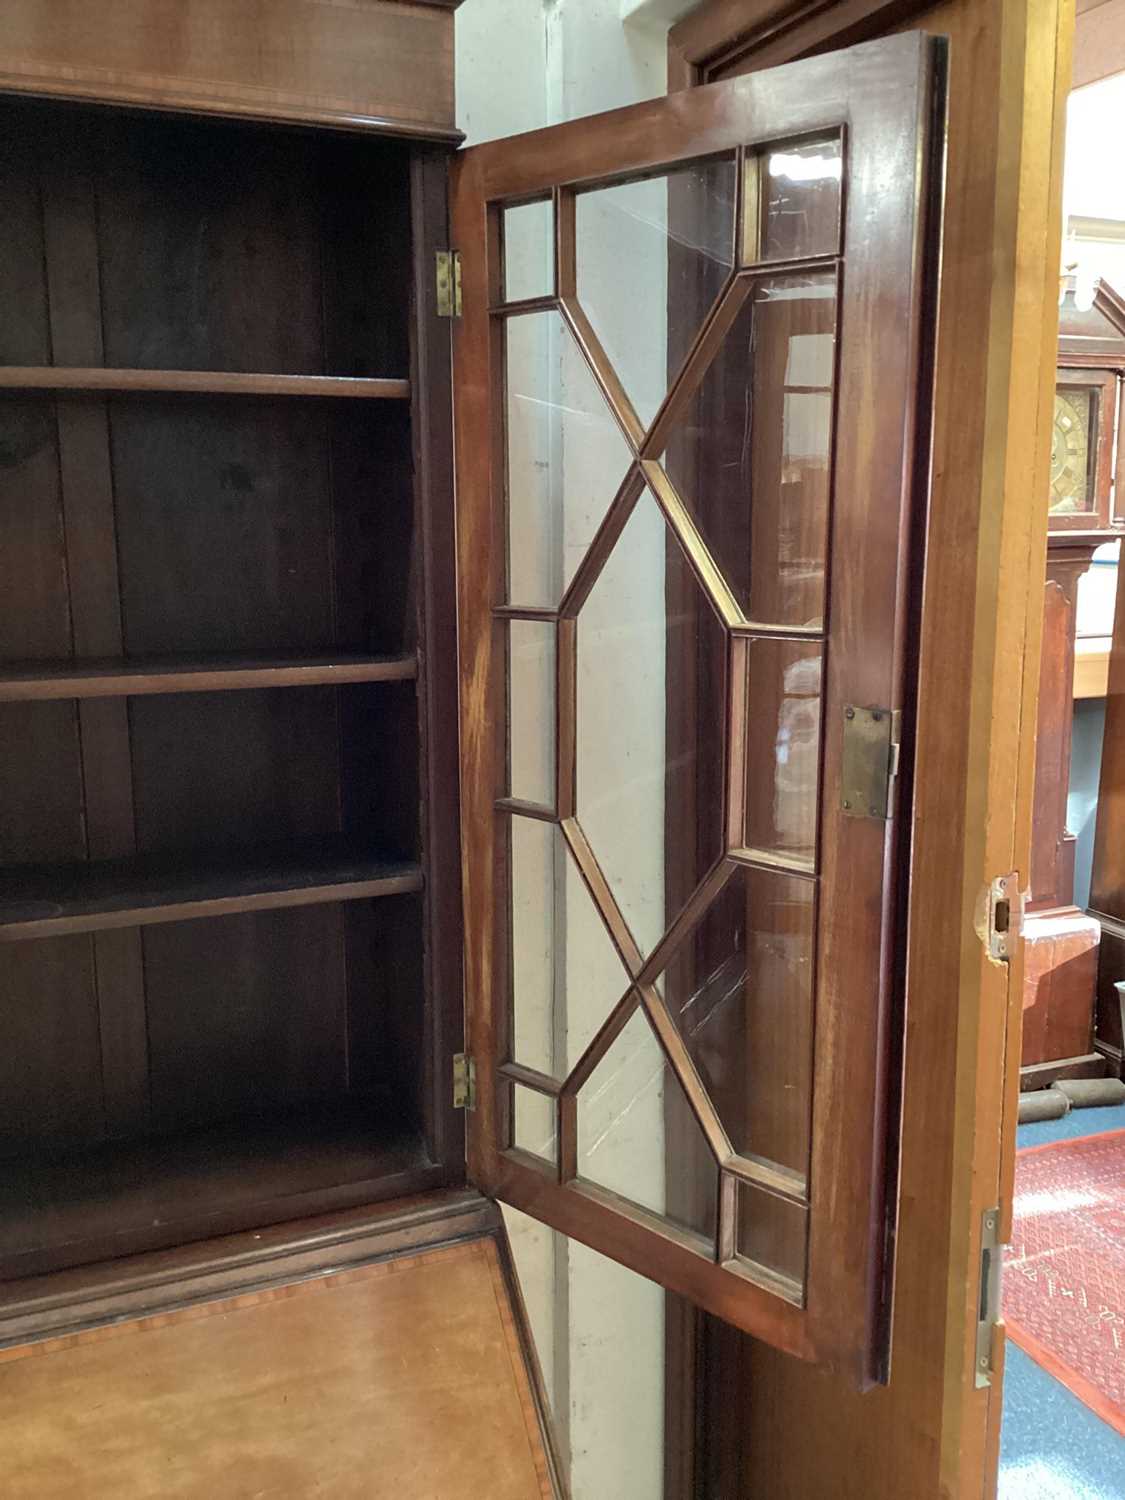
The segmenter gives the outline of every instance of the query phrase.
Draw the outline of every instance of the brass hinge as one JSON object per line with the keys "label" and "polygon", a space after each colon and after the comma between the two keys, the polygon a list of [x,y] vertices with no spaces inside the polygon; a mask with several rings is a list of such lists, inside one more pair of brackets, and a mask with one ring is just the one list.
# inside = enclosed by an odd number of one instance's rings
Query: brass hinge
{"label": "brass hinge", "polygon": [[975,1384],[978,1389],[990,1386],[994,1374],[993,1353],[994,1330],[1000,1318],[1001,1308],[1003,1252],[999,1237],[1000,1209],[996,1207],[985,1211],[982,1218],[978,1312],[975,1352]]}
{"label": "brass hinge", "polygon": [[453,1103],[455,1108],[473,1110],[476,1104],[476,1072],[474,1059],[469,1054],[461,1053],[453,1057]]}
{"label": "brass hinge", "polygon": [[841,809],[847,816],[885,820],[891,816],[893,779],[898,775],[901,732],[901,711],[880,707],[844,706],[844,720],[841,797]]}
{"label": "brass hinge", "polygon": [[451,318],[460,317],[462,313],[461,262],[460,252],[452,251],[438,251],[435,255],[435,279],[437,312],[440,317]]}
{"label": "brass hinge", "polygon": [[1018,872],[1012,872],[991,881],[989,889],[988,931],[988,954],[994,959],[1009,963],[1022,925],[1022,898],[1018,886]]}

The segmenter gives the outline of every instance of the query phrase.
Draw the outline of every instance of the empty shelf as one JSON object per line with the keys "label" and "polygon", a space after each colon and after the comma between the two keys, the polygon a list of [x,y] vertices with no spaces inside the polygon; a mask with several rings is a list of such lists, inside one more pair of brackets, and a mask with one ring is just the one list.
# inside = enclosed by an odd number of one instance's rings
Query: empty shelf
{"label": "empty shelf", "polygon": [[27,1153],[0,1163],[0,1268],[5,1276],[35,1274],[120,1253],[131,1253],[268,1223],[436,1187],[442,1171],[430,1163],[420,1133],[380,1121],[370,1105],[357,1101],[337,1107],[293,1109],[280,1114],[134,1141],[115,1142],[50,1157]]}
{"label": "empty shelf", "polygon": [[297,656],[165,656],[80,660],[28,660],[0,664],[0,701],[22,701],[197,692],[409,680],[416,676],[417,664],[414,655],[382,656],[344,654],[303,657]]}
{"label": "empty shelf", "polygon": [[40,938],[65,934],[400,894],[421,890],[423,876],[417,863],[383,861],[340,837],[276,848],[214,853],[194,851],[70,865],[8,867],[0,871],[0,942]]}
{"label": "empty shelf", "polygon": [[313,396],[373,399],[408,400],[411,393],[409,380],[398,379],[289,374],[46,366],[0,366],[0,390],[25,391],[32,390],[98,393],[174,393],[216,395]]}

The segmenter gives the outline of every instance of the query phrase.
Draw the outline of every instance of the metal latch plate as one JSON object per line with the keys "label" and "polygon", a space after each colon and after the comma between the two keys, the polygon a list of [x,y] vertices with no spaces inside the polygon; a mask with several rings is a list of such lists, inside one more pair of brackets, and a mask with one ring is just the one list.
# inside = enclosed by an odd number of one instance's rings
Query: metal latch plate
{"label": "metal latch plate", "polygon": [[901,712],[881,707],[864,707],[845,705],[844,712],[841,806],[847,816],[886,820],[890,814],[892,781],[897,773]]}
{"label": "metal latch plate", "polygon": [[1018,874],[1013,872],[1008,875],[996,878],[990,883],[989,894],[988,932],[989,954],[994,960],[1009,961],[1022,924],[1022,902],[1018,886]]}
{"label": "metal latch plate", "polygon": [[1003,1248],[999,1240],[1000,1211],[998,1207],[987,1210],[982,1218],[980,1278],[977,1330],[975,1345],[975,1386],[981,1389],[990,1385],[994,1371],[992,1354],[994,1331],[1000,1317],[1002,1286]]}

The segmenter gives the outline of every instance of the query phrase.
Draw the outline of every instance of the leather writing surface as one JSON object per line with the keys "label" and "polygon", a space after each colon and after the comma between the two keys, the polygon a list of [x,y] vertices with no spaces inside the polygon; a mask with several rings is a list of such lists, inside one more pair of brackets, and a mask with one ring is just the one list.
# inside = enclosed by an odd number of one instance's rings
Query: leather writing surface
{"label": "leather writing surface", "polygon": [[0,1436],[6,1500],[36,1500],[214,1496],[218,1500],[247,1500],[251,1497],[422,1500],[477,1494],[493,1500],[538,1500],[553,1495],[541,1435],[495,1243],[483,1239],[0,1353]]}

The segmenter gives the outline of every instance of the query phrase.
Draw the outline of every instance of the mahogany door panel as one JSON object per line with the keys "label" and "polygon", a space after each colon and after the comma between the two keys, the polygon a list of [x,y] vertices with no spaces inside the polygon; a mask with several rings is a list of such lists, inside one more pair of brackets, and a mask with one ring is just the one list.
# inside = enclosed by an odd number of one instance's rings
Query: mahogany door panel
{"label": "mahogany door panel", "polygon": [[[923,341],[928,257],[936,216],[940,42],[911,34],[463,152],[453,171],[453,242],[461,257],[463,312],[454,329],[468,1030],[478,1098],[469,1120],[470,1172],[482,1187],[790,1352],[838,1367],[860,1385],[882,1374],[904,1005],[894,979],[907,850],[910,632],[928,409]],[[679,299],[700,312],[690,328],[667,311]]]}

